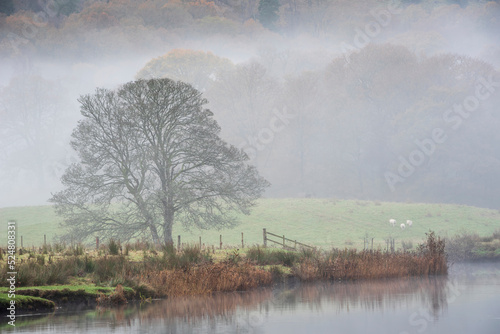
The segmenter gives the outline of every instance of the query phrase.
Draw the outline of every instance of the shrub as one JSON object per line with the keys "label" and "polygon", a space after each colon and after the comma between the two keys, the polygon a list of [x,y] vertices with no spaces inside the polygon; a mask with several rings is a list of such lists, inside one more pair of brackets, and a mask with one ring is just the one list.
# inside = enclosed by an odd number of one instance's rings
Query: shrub
{"label": "shrub", "polygon": [[319,251],[315,249],[305,247],[301,249],[299,254],[301,259],[314,259],[318,257],[319,255]]}
{"label": "shrub", "polygon": [[131,249],[132,249],[132,245],[128,243],[125,246],[125,254],[123,255],[128,256]]}
{"label": "shrub", "polygon": [[69,256],[80,256],[84,254],[84,248],[82,244],[80,242],[73,247],[70,248],[65,251],[64,255]]}
{"label": "shrub", "polygon": [[94,277],[95,281],[100,283],[107,282],[114,280],[118,277],[123,277],[129,266],[129,262],[127,262],[124,256],[105,256],[95,260]]}
{"label": "shrub", "polygon": [[197,263],[201,261],[202,259],[202,254],[201,250],[198,246],[194,245],[187,245],[182,251],[180,257],[181,267],[191,263]]}
{"label": "shrub", "polygon": [[257,264],[261,264],[261,265],[265,264],[267,255],[266,250],[265,248],[260,248],[257,244],[257,246],[252,247],[246,252],[246,256],[249,260],[257,262]]}
{"label": "shrub", "polygon": [[127,300],[124,293],[123,287],[120,283],[116,287],[114,292],[109,295],[106,295],[102,293],[98,296],[96,300],[98,305],[102,306],[119,305],[126,304]]}
{"label": "shrub", "polygon": [[410,239],[410,241],[406,241],[406,243],[403,239],[401,242],[402,247],[404,251],[407,251],[413,248],[413,243]]}
{"label": "shrub", "polygon": [[66,249],[66,245],[63,243],[55,243],[53,249],[56,253],[61,253]]}
{"label": "shrub", "polygon": [[84,268],[85,272],[89,273],[93,273],[95,269],[95,264],[94,260],[90,257],[86,255],[84,258]]}
{"label": "shrub", "polygon": [[108,246],[109,254],[112,255],[118,255],[121,247],[120,243],[116,241],[112,238],[109,241]]}
{"label": "shrub", "polygon": [[449,259],[456,261],[461,261],[475,258],[474,250],[478,247],[480,237],[479,239],[479,235],[466,232],[462,232],[462,234],[456,235],[454,237],[447,239],[446,246],[446,252]]}
{"label": "shrub", "polygon": [[207,262],[212,262],[212,257],[210,252],[202,252],[198,246],[194,245],[187,245],[181,252],[177,252],[173,245],[168,245],[163,248],[163,256],[161,260],[156,257],[151,258],[149,262],[155,262],[155,266],[162,269],[167,269],[182,268],[186,269],[195,264]]}
{"label": "shrub", "polygon": [[274,265],[270,267],[269,272],[271,273],[273,281],[278,281],[282,280],[285,276],[285,271],[284,273],[283,268],[277,265]]}
{"label": "shrub", "polygon": [[240,262],[241,258],[239,254],[239,249],[234,249],[228,256],[226,260],[229,263],[233,264],[237,264]]}
{"label": "shrub", "polygon": [[290,267],[294,265],[294,263],[298,262],[300,258],[300,254],[294,251],[289,251],[278,249],[261,248],[258,246],[249,248],[246,254],[247,259],[255,262],[260,265],[276,265],[281,264]]}
{"label": "shrub", "polygon": [[287,251],[275,251],[277,252],[273,252],[278,263],[285,265],[283,266],[291,267],[297,262],[299,258],[299,254],[295,252]]}
{"label": "shrub", "polygon": [[64,284],[68,283],[69,277],[74,276],[81,270],[76,257],[65,258],[58,261],[50,261],[47,265],[44,258],[42,261],[43,255],[39,255],[34,259],[30,259],[25,262],[18,264],[17,269],[17,282],[18,286],[33,286],[57,284]]}
{"label": "shrub", "polygon": [[492,242],[494,239],[493,235],[491,236],[483,237],[479,239],[482,242]]}
{"label": "shrub", "polygon": [[45,265],[45,256],[43,255],[37,255],[36,258],[36,262],[40,265],[42,266]]}

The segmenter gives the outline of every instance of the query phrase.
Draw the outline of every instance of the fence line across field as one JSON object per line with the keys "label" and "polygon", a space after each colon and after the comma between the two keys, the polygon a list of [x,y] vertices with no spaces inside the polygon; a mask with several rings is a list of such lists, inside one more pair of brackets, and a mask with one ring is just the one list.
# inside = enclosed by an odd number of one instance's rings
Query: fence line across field
{"label": "fence line across field", "polygon": [[[285,235],[280,235],[269,232],[268,233],[264,227],[264,247],[266,247],[268,241],[274,243],[278,244],[284,248],[297,249],[297,246],[307,247],[312,249],[316,247],[314,247],[291,239],[286,238]],[[206,245],[201,241],[203,241],[200,235],[196,244],[201,248],[210,248],[215,249],[214,245]],[[182,238],[180,234],[177,237],[177,250],[181,250],[187,244],[182,242]],[[99,237],[95,237],[95,249],[98,249],[104,245],[105,245],[100,239]],[[224,235],[220,234],[218,248],[221,250],[223,247],[223,236]],[[244,234],[245,233],[241,232],[241,248],[245,248],[245,241]],[[47,247],[47,237],[45,233],[43,236],[43,246]],[[24,249],[24,242],[22,234],[20,237],[21,245],[20,249]],[[279,242],[268,237],[270,236],[280,238]],[[293,243],[293,247],[287,245],[286,243],[287,241]],[[227,244],[227,246],[236,246],[233,244]],[[36,249],[33,244],[31,248]],[[37,246],[36,248],[41,248],[41,246]],[[121,243],[120,239],[117,243]]]}
{"label": "fence line across field", "polygon": [[[280,246],[286,249],[291,249],[296,250],[300,247],[312,249],[316,249],[316,247],[302,243],[294,239],[288,238],[284,235],[268,232],[266,228],[263,228],[263,246],[267,247],[269,242]],[[187,243],[183,243],[180,234],[177,238],[177,250],[179,251],[183,249],[186,245],[193,244],[197,246],[201,249],[206,249],[206,248],[214,250],[218,248],[219,250],[223,250],[223,235],[220,233],[218,244],[208,243],[207,244],[203,243],[202,236],[199,236],[197,242],[192,240]],[[386,245],[386,251],[396,252],[395,238],[391,237],[388,239],[384,240]],[[370,249],[370,243],[372,251],[374,238],[363,237],[363,249],[365,250]],[[241,231],[241,240],[235,244],[233,243],[225,245],[226,248],[235,248],[240,246],[239,242],[241,242],[241,248],[245,247],[244,233]],[[105,246],[105,243],[101,241],[99,237],[95,237],[95,249]],[[23,236],[20,234],[20,241],[21,245],[20,249],[25,249],[24,244]],[[43,246],[47,248],[47,237],[45,233],[43,236]],[[28,249],[43,248],[40,246],[36,246],[32,245],[31,247],[27,247]],[[74,241],[69,244],[73,247]],[[4,250],[0,247],[0,253]],[[117,243],[121,244],[120,239]]]}

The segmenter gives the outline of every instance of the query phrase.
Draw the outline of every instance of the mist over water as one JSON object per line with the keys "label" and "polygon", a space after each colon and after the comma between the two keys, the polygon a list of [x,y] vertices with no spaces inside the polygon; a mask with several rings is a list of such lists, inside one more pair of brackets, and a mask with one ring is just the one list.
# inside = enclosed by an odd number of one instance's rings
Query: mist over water
{"label": "mist over water", "polygon": [[203,92],[221,128],[223,139],[245,150],[261,174],[272,183],[266,197],[329,197],[395,201],[450,202],[497,208],[500,191],[500,115],[500,45],[499,28],[500,6],[497,2],[416,1],[392,2],[367,1],[281,2],[279,17],[271,29],[258,20],[258,1],[244,1],[242,7],[230,1],[198,2],[158,1],[69,1],[72,7],[60,1],[50,7],[46,1],[30,5],[13,0],[15,12],[0,16],[0,174],[0,207],[46,204],[50,194],[61,189],[60,178],[66,167],[79,159],[70,148],[71,132],[80,118],[78,97],[101,87],[113,89],[134,79],[166,76],[188,82]]}

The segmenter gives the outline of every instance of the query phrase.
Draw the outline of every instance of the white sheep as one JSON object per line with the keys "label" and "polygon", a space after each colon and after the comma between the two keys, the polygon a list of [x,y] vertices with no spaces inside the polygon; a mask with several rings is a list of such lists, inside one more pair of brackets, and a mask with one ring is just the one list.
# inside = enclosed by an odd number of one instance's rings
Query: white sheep
{"label": "white sheep", "polygon": [[406,223],[407,226],[412,226],[412,222],[413,224],[412,220],[407,220]]}
{"label": "white sheep", "polygon": [[389,222],[393,227],[396,225],[396,220],[394,219],[390,219]]}
{"label": "white sheep", "polygon": [[403,231],[406,227],[406,226],[403,222],[400,226]]}

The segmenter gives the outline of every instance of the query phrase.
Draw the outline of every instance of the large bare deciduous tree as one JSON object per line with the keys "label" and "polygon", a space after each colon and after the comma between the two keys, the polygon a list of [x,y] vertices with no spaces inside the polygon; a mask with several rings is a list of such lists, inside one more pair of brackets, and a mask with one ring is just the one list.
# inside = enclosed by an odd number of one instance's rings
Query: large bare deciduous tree
{"label": "large bare deciduous tree", "polygon": [[172,229],[174,222],[199,228],[224,227],[235,225],[235,212],[248,213],[255,200],[261,196],[268,183],[260,176],[254,167],[247,164],[248,157],[244,152],[224,142],[219,136],[220,128],[209,110],[202,108],[207,102],[196,89],[187,84],[166,79],[152,79],[127,83],[117,90],[97,89],[95,94],[80,97],[81,112],[84,117],[73,132],[71,145],[79,154],[80,162],[69,167],[62,178],[65,189],[53,195],[51,201],[55,203],[56,212],[64,218],[64,223],[72,237],[83,238],[94,235],[118,238],[125,240],[142,235],[150,236],[156,244],[172,244]]}

